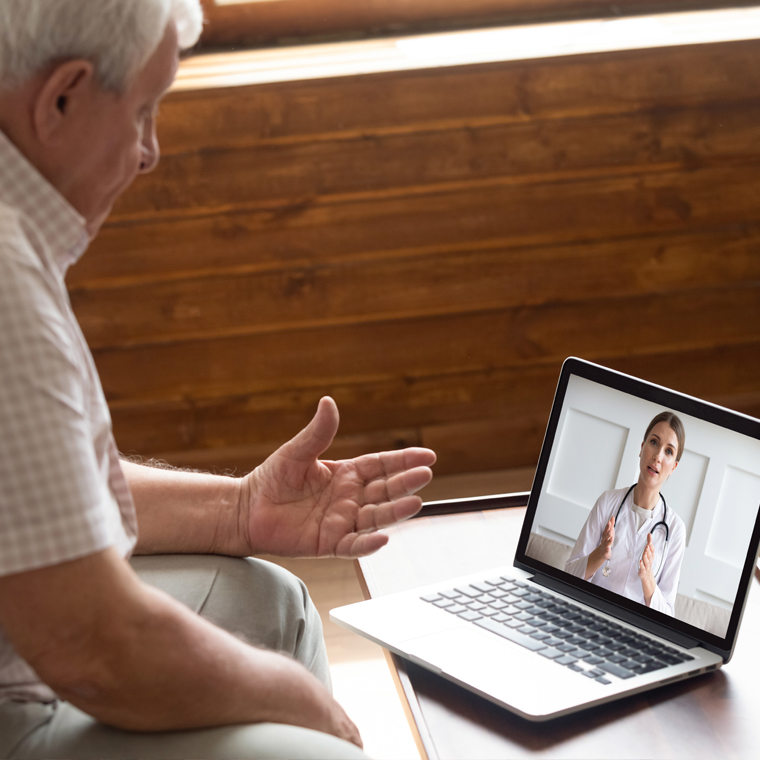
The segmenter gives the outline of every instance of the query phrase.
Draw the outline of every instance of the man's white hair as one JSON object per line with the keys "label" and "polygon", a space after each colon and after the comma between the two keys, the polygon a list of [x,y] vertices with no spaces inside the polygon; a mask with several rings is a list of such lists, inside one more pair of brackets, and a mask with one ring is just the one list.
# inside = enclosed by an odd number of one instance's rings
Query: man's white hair
{"label": "man's white hair", "polygon": [[127,89],[132,78],[142,69],[161,41],[168,25],[172,20],[177,27],[180,49],[192,47],[200,36],[203,20],[200,0],[0,0],[0,83],[6,86],[18,86],[50,64],[62,60],[87,59],[93,62],[98,80],[105,89],[121,93]]}

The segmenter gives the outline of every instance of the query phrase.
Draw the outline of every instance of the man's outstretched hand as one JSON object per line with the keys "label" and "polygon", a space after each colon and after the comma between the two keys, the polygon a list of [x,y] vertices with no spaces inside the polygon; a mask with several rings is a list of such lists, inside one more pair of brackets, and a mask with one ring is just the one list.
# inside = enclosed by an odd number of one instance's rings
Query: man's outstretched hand
{"label": "man's outstretched hand", "polygon": [[387,536],[376,531],[410,517],[420,511],[422,500],[414,493],[431,481],[435,453],[428,449],[414,448],[366,455],[343,461],[320,461],[319,457],[330,445],[338,429],[339,417],[336,404],[330,397],[321,398],[316,414],[310,423],[290,441],[281,447],[241,482],[240,533],[251,554],[264,553],[287,556],[335,556],[351,558],[370,554],[387,544]]}

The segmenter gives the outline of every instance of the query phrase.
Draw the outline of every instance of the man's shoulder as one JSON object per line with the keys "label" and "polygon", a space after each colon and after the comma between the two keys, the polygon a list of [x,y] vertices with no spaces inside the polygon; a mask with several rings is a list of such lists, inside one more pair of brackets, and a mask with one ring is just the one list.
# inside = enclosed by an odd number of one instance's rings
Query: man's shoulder
{"label": "man's shoulder", "polygon": [[7,204],[0,200],[0,244],[2,244],[4,238],[8,237],[12,239],[19,236],[23,237],[20,211],[16,208]]}
{"label": "man's shoulder", "polygon": [[34,250],[25,228],[22,212],[18,209],[3,203],[0,199],[0,264],[7,266],[23,262],[30,265],[39,261],[34,254]]}

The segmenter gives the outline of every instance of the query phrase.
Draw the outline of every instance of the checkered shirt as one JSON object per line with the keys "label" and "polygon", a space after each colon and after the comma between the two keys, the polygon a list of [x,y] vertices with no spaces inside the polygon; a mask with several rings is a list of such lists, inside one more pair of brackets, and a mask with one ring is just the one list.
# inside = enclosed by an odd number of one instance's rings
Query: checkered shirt
{"label": "checkered shirt", "polygon": [[[136,515],[129,488],[120,466],[107,405],[91,355],[72,312],[64,282],[66,271],[83,253],[88,243],[84,220],[0,132],[0,576],[27,571],[83,557],[114,545],[125,557],[133,550],[137,533]],[[56,696],[18,655],[0,629],[0,700],[50,701]]]}

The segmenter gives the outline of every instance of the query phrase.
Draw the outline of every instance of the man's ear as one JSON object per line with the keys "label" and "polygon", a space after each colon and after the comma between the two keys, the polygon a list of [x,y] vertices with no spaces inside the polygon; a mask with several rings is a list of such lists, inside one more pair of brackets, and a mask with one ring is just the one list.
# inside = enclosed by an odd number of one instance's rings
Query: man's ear
{"label": "man's ear", "polygon": [[57,65],[45,79],[33,102],[32,113],[33,128],[39,141],[46,144],[55,138],[65,124],[68,117],[77,110],[81,102],[91,96],[92,86],[97,86],[94,80],[94,69],[92,63],[86,60],[72,60]]}

